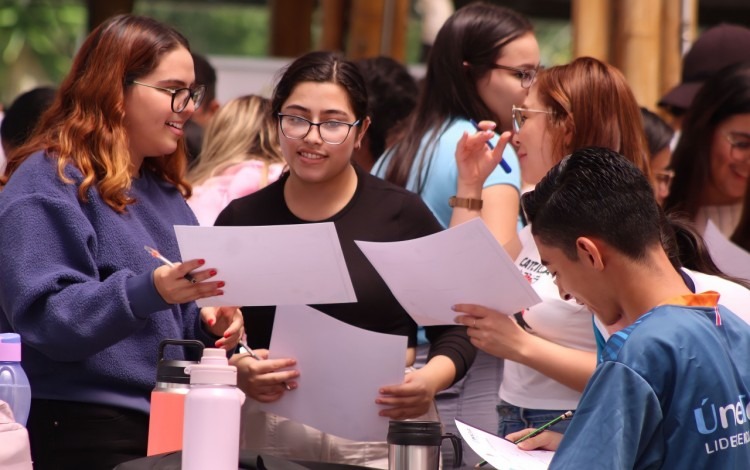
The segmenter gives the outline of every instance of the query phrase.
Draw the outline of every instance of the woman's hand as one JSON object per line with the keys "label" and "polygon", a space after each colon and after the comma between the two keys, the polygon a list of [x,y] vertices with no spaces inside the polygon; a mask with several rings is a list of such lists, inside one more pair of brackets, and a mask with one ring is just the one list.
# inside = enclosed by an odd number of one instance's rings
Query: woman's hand
{"label": "woman's hand", "polygon": [[[536,436],[527,439],[517,444],[518,448],[526,451],[538,449],[545,450],[555,451],[558,449],[563,437],[563,434],[552,431],[544,431]],[[514,442],[522,438],[535,430],[534,428],[528,428],[505,436],[505,439]]]}
{"label": "woman's hand", "polygon": [[215,344],[215,348],[222,348],[228,351],[236,348],[244,332],[244,322],[242,314],[239,308],[235,307],[225,307],[205,307],[201,309],[201,319],[207,325],[207,330],[216,336],[222,336]]}
{"label": "woman's hand", "polygon": [[257,359],[248,354],[237,354],[232,357],[229,364],[236,365],[238,373],[238,387],[254,400],[266,403],[273,402],[281,398],[286,391],[297,389],[298,383],[294,379],[300,375],[298,370],[282,370],[296,365],[296,360],[290,358],[268,359],[268,351],[264,349],[254,351]]}
{"label": "woman's hand", "polygon": [[454,311],[465,314],[455,318],[456,323],[465,325],[472,344],[482,351],[497,357],[509,359],[518,362],[518,353],[530,338],[528,334],[518,325],[513,317],[482,306],[469,304],[458,304],[453,307]]}
{"label": "woman's hand", "polygon": [[[218,274],[214,268],[200,271],[193,271],[204,264],[205,260],[191,260],[183,263],[176,263],[172,266],[163,265],[155,269],[153,273],[153,281],[157,291],[168,304],[179,304],[197,300],[201,298],[223,295],[221,288],[225,285],[224,281],[205,282]],[[186,276],[191,277],[193,281],[189,280]]]}
{"label": "woman's hand", "polygon": [[502,154],[511,136],[510,132],[502,133],[493,151],[487,144],[495,135],[494,129],[496,125],[491,121],[481,121],[478,125],[481,131],[471,135],[465,132],[457,144],[455,155],[458,172],[458,189],[457,194],[461,194],[463,190],[474,192],[481,189],[485,181],[502,160]]}
{"label": "woman's hand", "polygon": [[379,415],[398,420],[403,419],[415,418],[425,414],[430,410],[434,397],[437,392],[433,387],[427,377],[420,373],[420,369],[406,374],[403,384],[382,387],[379,391],[380,395],[376,400],[377,404],[389,407],[380,411]]}

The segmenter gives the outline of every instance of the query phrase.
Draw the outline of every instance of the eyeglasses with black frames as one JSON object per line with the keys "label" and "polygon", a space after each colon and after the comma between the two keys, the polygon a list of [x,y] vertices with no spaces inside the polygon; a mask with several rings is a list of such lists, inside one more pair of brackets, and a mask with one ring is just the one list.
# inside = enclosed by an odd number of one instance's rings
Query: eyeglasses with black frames
{"label": "eyeglasses with black frames", "polygon": [[512,106],[512,117],[513,131],[517,133],[521,130],[526,120],[526,118],[523,113],[533,112],[538,113],[542,113],[551,114],[551,111],[547,110],[542,110],[526,108]]}
{"label": "eyeglasses with black frames", "polygon": [[176,113],[182,112],[187,106],[190,99],[192,99],[194,104],[194,108],[198,109],[204,99],[206,89],[205,85],[198,85],[194,88],[175,88],[161,87],[140,82],[136,80],[130,80],[128,83],[151,88],[169,93],[172,95],[171,106],[172,111]]}
{"label": "eyeglasses with black frames", "polygon": [[506,70],[514,72],[516,76],[521,82],[521,86],[526,89],[530,88],[534,82],[540,67],[535,68],[531,69],[524,69],[518,68],[497,64],[490,64],[489,67],[493,69],[497,69]]}
{"label": "eyeglasses with black frames", "polygon": [[316,123],[302,117],[288,114],[278,113],[281,131],[283,135],[287,138],[296,140],[303,139],[307,136],[313,126],[317,126],[322,140],[328,144],[337,145],[341,144],[347,139],[352,127],[357,126],[362,122],[359,119],[351,123],[334,120],[330,120]]}
{"label": "eyeglasses with black frames", "polygon": [[736,161],[744,161],[750,158],[750,134],[737,131],[723,132],[725,138],[729,143],[731,147],[730,152],[730,158]]}

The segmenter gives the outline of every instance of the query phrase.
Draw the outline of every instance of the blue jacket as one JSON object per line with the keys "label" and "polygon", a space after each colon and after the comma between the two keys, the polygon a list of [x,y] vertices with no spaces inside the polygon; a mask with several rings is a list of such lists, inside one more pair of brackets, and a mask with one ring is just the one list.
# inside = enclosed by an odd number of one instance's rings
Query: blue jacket
{"label": "blue jacket", "polygon": [[610,337],[602,354],[602,361],[586,387],[575,415],[549,468],[634,469],[746,469],[750,464],[750,370],[750,325],[723,307],[689,307],[666,305],[655,308],[633,324]]}
{"label": "blue jacket", "polygon": [[200,326],[199,310],[195,304],[167,305],[155,289],[151,273],[160,264],[145,252],[144,245],[155,247],[167,258],[179,261],[179,252],[173,228],[175,224],[196,225],[196,219],[176,188],[144,169],[134,180],[129,194],[137,200],[120,215],[104,203],[95,187],[88,189],[88,202],[81,202],[76,194],[83,175],[69,164],[64,172],[74,183],[65,183],[58,177],[56,163],[39,151],[21,164],[0,195],[0,298],[0,331],[15,331],[22,337],[22,365],[30,380],[33,397],[114,405],[148,412],[150,393],[155,384],[157,349],[160,340],[168,338],[198,338],[209,344],[212,339]]}

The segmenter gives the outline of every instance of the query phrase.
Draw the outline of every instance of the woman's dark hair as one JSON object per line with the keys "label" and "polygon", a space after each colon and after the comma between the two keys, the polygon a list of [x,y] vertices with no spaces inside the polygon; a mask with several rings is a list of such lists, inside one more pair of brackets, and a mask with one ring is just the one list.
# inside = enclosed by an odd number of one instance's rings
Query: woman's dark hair
{"label": "woman's dark hair", "polygon": [[643,119],[644,129],[651,158],[669,146],[674,135],[674,131],[661,117],[644,107],[639,108]]}
{"label": "woman's dark hair", "polygon": [[317,51],[306,54],[293,61],[289,66],[282,70],[282,74],[274,90],[271,105],[272,116],[275,118],[297,85],[304,82],[329,83],[334,83],[342,86],[346,91],[356,119],[364,120],[368,115],[368,97],[365,82],[356,65],[336,53],[330,52]]}
{"label": "woman's dark hair", "polygon": [[711,177],[711,149],[716,128],[727,119],[735,115],[750,113],[750,62],[727,66],[707,80],[701,88],[687,112],[683,122],[681,135],[677,146],[673,153],[671,165],[675,173],[668,196],[665,200],[664,207],[667,212],[683,211],[692,221],[702,203],[702,198]]}
{"label": "woman's dark hair", "polygon": [[532,25],[525,17],[511,9],[487,3],[475,2],[457,10],[444,24],[437,35],[428,59],[427,70],[416,109],[404,139],[394,146],[393,154],[384,178],[400,186],[406,185],[414,165],[418,160],[417,193],[421,190],[422,168],[430,162],[425,162],[426,156],[431,154],[433,147],[428,145],[420,151],[424,136],[429,135],[428,141],[436,141],[438,136],[453,119],[458,118],[495,121],[499,126],[510,116],[499,116],[492,112],[479,96],[476,85],[478,80],[491,72],[492,67],[506,45],[524,34],[534,31]]}
{"label": "woman's dark hair", "polygon": [[713,260],[703,238],[693,227],[690,221],[679,215],[662,213],[662,244],[666,253],[675,269],[683,267],[699,272],[720,277],[750,289],[750,283],[744,280],[730,276],[721,271]]}

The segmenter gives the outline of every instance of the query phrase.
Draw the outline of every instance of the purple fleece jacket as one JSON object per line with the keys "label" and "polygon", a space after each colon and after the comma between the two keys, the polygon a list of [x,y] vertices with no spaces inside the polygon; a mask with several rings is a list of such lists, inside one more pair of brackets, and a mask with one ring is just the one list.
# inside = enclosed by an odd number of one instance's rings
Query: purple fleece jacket
{"label": "purple fleece jacket", "polygon": [[152,279],[153,271],[160,263],[145,252],[144,245],[158,248],[167,259],[180,261],[173,225],[197,225],[195,217],[176,188],[145,169],[133,181],[129,194],[137,200],[120,215],[103,202],[96,188],[88,189],[88,202],[81,202],[76,194],[83,175],[69,164],[64,172],[74,183],[65,183],[58,177],[56,163],[39,151],[23,162],[0,194],[0,259],[3,265],[0,271],[0,331],[18,332],[23,340],[22,364],[30,380],[33,397],[113,405],[148,412],[150,393],[155,384],[158,343],[164,339],[198,338],[209,346],[215,339],[201,328],[199,310],[195,304],[168,305],[157,292]]}

